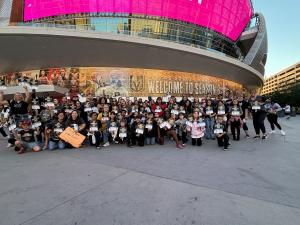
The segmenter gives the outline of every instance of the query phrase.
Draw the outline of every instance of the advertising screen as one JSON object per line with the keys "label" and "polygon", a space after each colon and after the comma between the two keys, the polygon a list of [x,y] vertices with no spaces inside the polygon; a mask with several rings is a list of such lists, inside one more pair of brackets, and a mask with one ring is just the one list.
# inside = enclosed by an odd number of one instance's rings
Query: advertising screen
{"label": "advertising screen", "polygon": [[187,22],[209,28],[222,34],[235,41],[240,35],[249,21],[252,15],[252,8],[250,0],[24,0],[24,21],[28,21],[53,16],[81,13],[120,13],[155,16]]}

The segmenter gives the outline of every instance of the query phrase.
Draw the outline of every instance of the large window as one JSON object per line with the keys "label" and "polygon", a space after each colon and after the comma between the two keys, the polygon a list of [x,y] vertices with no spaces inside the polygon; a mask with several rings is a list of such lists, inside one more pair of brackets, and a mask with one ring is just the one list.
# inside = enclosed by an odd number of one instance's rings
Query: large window
{"label": "large window", "polygon": [[52,19],[43,20],[33,23],[28,23],[28,25],[39,26],[47,26],[52,25],[65,28],[90,30],[100,32],[104,32],[116,34],[120,34],[159,39],[169,41],[218,52],[234,58],[242,59],[243,57],[240,50],[235,43],[220,34],[203,27],[200,27],[196,25],[179,21],[159,18],[155,17],[141,18],[136,15],[125,16],[119,15],[99,15],[95,16],[83,14],[79,16],[71,15],[57,19],[56,17]]}
{"label": "large window", "polygon": [[132,15],[134,14],[146,17],[149,16],[176,20],[190,23],[210,29],[222,34],[234,41],[236,41],[250,20],[252,13],[252,6],[250,0],[150,0],[77,0],[24,0],[24,21],[29,21],[37,19],[85,13],[96,13],[115,14]]}

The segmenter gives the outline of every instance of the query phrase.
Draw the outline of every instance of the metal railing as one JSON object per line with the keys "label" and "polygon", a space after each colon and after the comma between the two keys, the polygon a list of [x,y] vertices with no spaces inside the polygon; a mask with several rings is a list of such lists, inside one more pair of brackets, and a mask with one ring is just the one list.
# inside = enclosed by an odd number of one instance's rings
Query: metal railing
{"label": "metal railing", "polygon": [[67,29],[85,31],[91,31],[95,32],[108,33],[116,35],[127,35],[139,37],[155,39],[182,44],[190,46],[201,49],[210,51],[242,61],[244,58],[242,53],[236,43],[230,43],[225,40],[210,30],[206,28],[199,27],[196,31],[194,27],[179,25],[173,29],[169,27],[159,27],[154,30],[150,27],[144,26],[145,27],[139,26],[127,25],[116,23],[112,23],[108,20],[102,23],[96,22],[89,24],[84,24],[76,25],[68,24],[46,23],[13,23],[9,25],[14,26],[22,26],[35,27],[50,28]]}

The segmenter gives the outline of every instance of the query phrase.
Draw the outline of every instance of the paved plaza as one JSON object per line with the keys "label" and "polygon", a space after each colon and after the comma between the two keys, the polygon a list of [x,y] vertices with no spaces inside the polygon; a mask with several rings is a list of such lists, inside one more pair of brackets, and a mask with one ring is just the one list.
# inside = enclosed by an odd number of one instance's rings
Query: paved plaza
{"label": "paved plaza", "polygon": [[[1,139],[0,162],[0,225],[190,225],[300,225],[300,117],[288,119],[281,119],[280,122],[287,134],[284,139],[278,132],[266,140],[245,139],[243,133],[241,142],[231,141],[230,151],[225,152],[217,147],[216,141],[204,141],[203,147],[193,147],[189,145],[182,151],[178,151],[171,142],[163,146],[152,146],[129,148],[119,145],[110,146],[107,150],[97,150],[93,148],[85,148],[50,152],[30,153],[18,155],[11,149],[6,149],[6,141]],[[249,124],[252,130],[253,137],[253,126]]]}

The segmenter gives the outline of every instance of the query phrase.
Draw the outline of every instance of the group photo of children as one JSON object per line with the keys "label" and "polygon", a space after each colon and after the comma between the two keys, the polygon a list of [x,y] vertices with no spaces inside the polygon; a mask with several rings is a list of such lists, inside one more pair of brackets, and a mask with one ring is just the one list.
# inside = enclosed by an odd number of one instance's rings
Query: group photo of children
{"label": "group photo of children", "polygon": [[138,98],[120,97],[116,98],[103,96],[96,97],[91,95],[84,96],[79,94],[71,96],[67,95],[60,98],[38,98],[34,90],[30,93],[27,86],[23,86],[25,94],[16,93],[12,99],[6,99],[1,91],[0,95],[1,119],[1,134],[8,140],[8,147],[13,147],[18,154],[22,154],[28,151],[38,152],[44,150],[75,148],[60,137],[67,127],[84,137],[80,147],[92,146],[100,150],[108,150],[110,145],[117,145],[131,147],[142,147],[146,145],[173,145],[178,150],[182,150],[188,145],[199,147],[210,141],[215,141],[217,146],[226,152],[233,142],[250,138],[249,127],[250,120],[255,130],[254,139],[267,139],[268,135],[265,126],[266,117],[271,125],[271,133],[275,133],[275,126],[280,130],[281,136],[285,134],[278,122],[277,112],[281,110],[280,105],[262,97],[253,95],[249,97],[243,96],[229,96],[225,99],[222,94],[214,97],[207,95],[202,97],[194,96],[183,96],[179,99],[171,95],[164,103],[162,96],[155,98],[149,97],[145,100]]}

